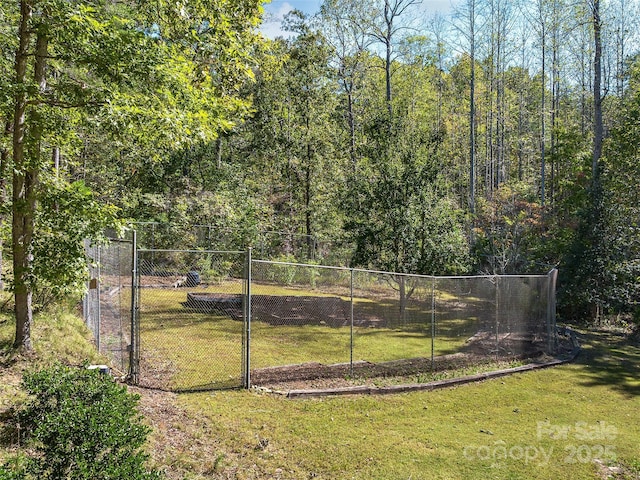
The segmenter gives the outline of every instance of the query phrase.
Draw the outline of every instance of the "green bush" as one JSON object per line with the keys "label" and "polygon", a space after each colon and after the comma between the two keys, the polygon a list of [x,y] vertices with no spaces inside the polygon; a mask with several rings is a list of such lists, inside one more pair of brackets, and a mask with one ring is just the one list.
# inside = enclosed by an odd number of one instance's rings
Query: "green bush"
{"label": "green bush", "polygon": [[113,479],[144,480],[161,478],[160,473],[147,469],[145,465],[148,455],[141,450],[150,429],[141,423],[141,416],[136,409],[139,397],[128,393],[126,388],[114,382],[110,376],[101,374],[96,371],[58,365],[26,374],[22,385],[31,397],[16,414],[24,449],[30,453],[25,462],[13,461],[0,468],[0,479],[27,479],[108,480]]}

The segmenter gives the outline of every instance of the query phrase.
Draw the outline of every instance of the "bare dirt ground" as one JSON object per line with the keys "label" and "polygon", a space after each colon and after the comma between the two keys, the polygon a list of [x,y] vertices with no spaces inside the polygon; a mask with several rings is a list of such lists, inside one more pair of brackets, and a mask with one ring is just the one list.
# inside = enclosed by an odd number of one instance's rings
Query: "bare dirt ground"
{"label": "bare dirt ground", "polygon": [[[178,406],[176,393],[141,388],[129,387],[131,392],[140,395],[139,411],[153,430],[150,440],[149,452],[153,463],[158,466],[166,466],[164,470],[167,478],[171,480],[185,478],[185,474],[196,474],[208,476],[215,472],[215,460],[220,451],[220,447],[212,430],[208,423],[191,417],[184,409]],[[212,478],[235,478],[231,475],[226,475],[219,471],[220,475]],[[178,460],[184,456],[187,462]]]}
{"label": "bare dirt ground", "polygon": [[535,362],[541,363],[552,359],[543,355],[538,355],[534,358],[503,358],[499,359],[475,358],[470,355],[457,354],[436,360],[440,365],[431,369],[431,358],[418,358],[375,364],[360,362],[354,364],[353,374],[348,365],[325,365],[313,363],[268,369],[252,372],[252,385],[275,392],[284,393],[295,390],[338,390],[348,387],[405,385],[418,384],[459,377],[466,375],[494,371]]}
{"label": "bare dirt ground", "polygon": [[[477,373],[503,369],[518,365],[539,364],[571,356],[575,346],[569,337],[559,336],[558,354],[554,357],[544,354],[538,342],[530,342],[527,348],[515,351],[525,352],[516,355],[507,353],[488,355],[484,339],[481,335],[469,342],[464,352],[427,358],[422,357],[378,363],[360,362],[326,365],[313,362],[252,370],[251,377],[252,385],[283,393],[290,390],[335,389],[358,386],[375,386],[423,383]],[[524,346],[522,337],[515,337],[511,340],[520,348]],[[502,339],[503,346],[506,339]]]}

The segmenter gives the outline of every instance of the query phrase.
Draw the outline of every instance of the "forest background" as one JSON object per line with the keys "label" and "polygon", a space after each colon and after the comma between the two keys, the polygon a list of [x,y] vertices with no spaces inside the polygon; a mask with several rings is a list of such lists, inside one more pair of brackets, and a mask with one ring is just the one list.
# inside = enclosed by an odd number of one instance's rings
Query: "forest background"
{"label": "forest background", "polygon": [[25,0],[0,4],[0,121],[3,127],[0,146],[0,231],[4,287],[13,290],[17,347],[29,349],[32,310],[84,289],[86,267],[82,240],[134,221],[172,225],[164,245],[178,247],[194,224],[211,226],[218,236],[233,237],[239,249],[255,243],[262,232],[281,232],[307,239],[302,257],[292,244],[285,247],[280,258],[344,264],[392,271],[435,275],[485,273],[544,273],[558,266],[561,318],[570,321],[617,315],[640,319],[639,149],[640,123],[639,1],[633,0],[462,0],[450,15],[425,17],[418,0],[325,0],[316,16],[292,11],[283,26],[288,38],[264,39],[258,31],[263,13],[262,0],[124,1]]}

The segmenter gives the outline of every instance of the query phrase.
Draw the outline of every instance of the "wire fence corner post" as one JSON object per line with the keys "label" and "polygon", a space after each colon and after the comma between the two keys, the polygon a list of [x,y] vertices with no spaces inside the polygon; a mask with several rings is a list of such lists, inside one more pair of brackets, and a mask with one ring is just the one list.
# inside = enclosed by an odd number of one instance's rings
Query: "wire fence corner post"
{"label": "wire fence corner post", "polygon": [[245,347],[244,370],[243,386],[247,389],[251,387],[251,377],[250,373],[251,367],[251,297],[252,271],[252,249],[250,246],[246,251],[245,280],[244,311]]}
{"label": "wire fence corner post", "polygon": [[97,300],[96,304],[97,308],[97,317],[95,334],[96,344],[99,353],[101,351],[101,337],[100,333],[101,327],[101,296],[100,292],[102,279],[101,276],[101,264],[102,260],[101,255],[101,247],[99,244],[97,247],[97,265],[96,292]]}
{"label": "wire fence corner post", "polygon": [[553,268],[548,274],[549,283],[548,281],[547,319],[548,353],[555,353],[556,349],[556,342],[557,338],[556,331],[556,289],[558,273],[558,268]]}
{"label": "wire fence corner post", "polygon": [[500,293],[501,283],[501,275],[494,274],[493,278],[495,283],[495,312],[494,316],[495,326],[495,337],[494,356],[497,361],[499,357],[500,343],[500,318],[501,312],[500,310],[502,306],[501,303],[502,301]]}
{"label": "wire fence corner post", "polygon": [[129,352],[129,376],[132,384],[137,385],[139,381],[139,365],[140,351],[139,342],[140,336],[139,313],[139,290],[137,238],[137,233],[134,229],[132,232],[132,255],[131,288],[131,326]]}

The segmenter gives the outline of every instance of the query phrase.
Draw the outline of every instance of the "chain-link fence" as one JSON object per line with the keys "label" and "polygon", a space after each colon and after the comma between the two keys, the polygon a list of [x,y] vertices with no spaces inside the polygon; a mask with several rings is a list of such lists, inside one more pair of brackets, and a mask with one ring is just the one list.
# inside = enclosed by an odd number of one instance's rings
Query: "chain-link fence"
{"label": "chain-link fence", "polygon": [[530,276],[434,277],[262,261],[253,261],[252,266],[252,294],[251,381],[255,384],[268,384],[338,375],[362,376],[401,375],[471,366],[494,361],[522,359],[552,352],[555,344],[555,318],[550,308],[555,292],[550,288],[556,275]]}
{"label": "chain-link fence", "polygon": [[131,313],[132,309],[131,298],[132,269],[134,250],[132,241],[113,239],[106,245],[93,245],[87,242],[85,248],[89,262],[89,279],[87,292],[83,300],[83,312],[86,324],[92,332],[98,350],[109,359],[111,366],[124,375],[129,371],[129,353],[131,326]]}
{"label": "chain-link fence", "polygon": [[96,267],[85,304],[85,315],[102,351],[108,353],[114,363],[142,386],[183,391],[260,385],[331,376],[359,376],[398,375],[447,370],[495,361],[530,358],[555,351],[555,270],[546,275],[510,276],[441,277],[396,274],[338,267],[255,260],[251,260],[251,251],[165,250],[141,249],[132,257],[132,242],[115,242],[106,247],[88,252]]}
{"label": "chain-link fence", "polygon": [[254,258],[269,260],[283,260],[301,262],[318,262],[327,265],[347,265],[351,255],[352,245],[348,243],[321,240],[315,236],[292,232],[259,230],[252,227],[225,228],[212,225],[201,225],[148,222],[136,222],[131,225],[136,230],[138,247],[151,250],[160,249],[182,249],[186,246],[192,249],[226,251],[243,250],[251,244]]}
{"label": "chain-link fence", "polygon": [[135,328],[134,353],[132,371],[135,380],[143,386],[181,391],[238,387],[245,385],[245,339],[247,284],[245,252],[150,250],[139,250],[137,259]]}

